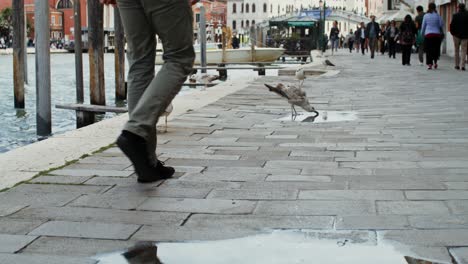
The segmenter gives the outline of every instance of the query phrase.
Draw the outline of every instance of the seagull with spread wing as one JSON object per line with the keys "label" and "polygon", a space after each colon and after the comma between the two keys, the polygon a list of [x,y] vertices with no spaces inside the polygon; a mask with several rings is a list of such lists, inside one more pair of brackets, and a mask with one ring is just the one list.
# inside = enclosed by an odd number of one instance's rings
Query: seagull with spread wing
{"label": "seagull with spread wing", "polygon": [[292,85],[285,86],[284,84],[280,83],[275,86],[273,86],[266,84],[265,85],[270,91],[275,93],[288,100],[288,103],[291,104],[292,120],[294,120],[298,116],[296,109],[295,111],[295,106],[298,106],[302,108],[306,111],[315,113],[317,118],[319,114],[309,102],[305,92],[302,89]]}

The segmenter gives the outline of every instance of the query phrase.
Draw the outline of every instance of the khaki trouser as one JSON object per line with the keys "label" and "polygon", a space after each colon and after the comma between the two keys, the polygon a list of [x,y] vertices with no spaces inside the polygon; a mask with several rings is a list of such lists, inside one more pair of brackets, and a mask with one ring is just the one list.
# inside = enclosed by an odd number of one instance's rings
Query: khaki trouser
{"label": "khaki trouser", "polygon": [[[455,66],[459,66],[460,68],[464,68],[465,66],[467,53],[468,39],[461,39],[454,36],[453,35],[455,50]],[[461,55],[460,52],[460,47],[461,49]]]}
{"label": "khaki trouser", "polygon": [[[148,145],[148,153],[151,160],[156,160],[156,124],[160,116],[180,90],[183,83],[192,70],[195,55],[193,47],[193,24],[191,7],[187,0],[117,0],[128,45],[127,50],[127,57],[129,62],[128,83],[128,98],[129,120],[123,128],[144,138]],[[164,52],[163,56],[164,64],[155,76],[156,33],[162,41]]]}

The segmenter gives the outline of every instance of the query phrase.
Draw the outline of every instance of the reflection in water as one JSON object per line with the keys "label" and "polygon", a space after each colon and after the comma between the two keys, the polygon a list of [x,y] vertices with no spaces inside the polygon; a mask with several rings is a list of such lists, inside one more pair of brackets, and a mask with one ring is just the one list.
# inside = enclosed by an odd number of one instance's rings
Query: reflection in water
{"label": "reflection in water", "polygon": [[18,118],[22,118],[27,117],[27,112],[23,109],[16,109],[16,117]]}
{"label": "reflection in water", "polygon": [[[279,230],[266,234],[261,234],[248,237],[215,241],[182,242],[172,243],[157,243],[157,255],[163,264],[206,264],[210,263],[223,264],[292,264],[296,263],[339,264],[357,263],[362,264],[407,264],[404,255],[397,251],[392,246],[378,243],[372,239],[365,239],[357,234],[330,233],[328,237],[326,232],[283,230]],[[100,264],[138,263],[125,260],[125,256],[132,255],[127,252],[105,255],[96,257]],[[155,256],[156,249],[146,248],[141,255],[148,254],[152,262],[137,262],[140,263],[157,263]],[[341,238],[346,235],[346,239]],[[133,249],[133,253],[138,252]]]}
{"label": "reflection in water", "polygon": [[[357,112],[351,111],[320,111],[320,115],[317,117],[315,113],[303,112],[299,112],[297,116],[294,121],[297,122],[311,122],[315,123],[334,122],[338,122],[353,121],[358,119],[358,115]],[[276,120],[279,121],[291,121],[290,116],[286,116]]]}

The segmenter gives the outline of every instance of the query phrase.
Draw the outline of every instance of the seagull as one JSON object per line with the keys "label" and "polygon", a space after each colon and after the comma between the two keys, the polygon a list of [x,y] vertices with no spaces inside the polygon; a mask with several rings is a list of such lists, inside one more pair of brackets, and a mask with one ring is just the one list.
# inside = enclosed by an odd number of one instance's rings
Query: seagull
{"label": "seagull", "polygon": [[335,66],[330,60],[326,59],[324,62],[324,65],[329,66]]}
{"label": "seagull", "polygon": [[292,85],[290,86],[286,86],[280,83],[275,86],[273,86],[266,84],[265,85],[270,91],[276,93],[282,97],[286,98],[291,105],[292,117],[291,115],[292,120],[295,120],[298,114],[294,106],[298,106],[302,108],[308,112],[313,112],[316,114],[316,118],[319,114],[310,104],[307,97],[305,92],[302,89]]}
{"label": "seagull", "polygon": [[296,79],[300,80],[299,81],[299,87],[302,88],[305,78],[306,79],[305,75],[304,70],[303,68],[300,68],[296,70],[295,75]]}
{"label": "seagull", "polygon": [[195,74],[194,74],[189,77],[189,82],[192,83],[197,83],[197,82],[201,83],[205,83],[205,85],[221,78],[220,77],[219,75],[212,75],[204,74],[200,76]]}
{"label": "seagull", "polygon": [[173,109],[173,107],[172,103],[170,103],[165,110],[165,111],[160,115],[165,117],[165,126],[164,133],[168,132],[167,131],[167,120],[168,116],[172,113]]}

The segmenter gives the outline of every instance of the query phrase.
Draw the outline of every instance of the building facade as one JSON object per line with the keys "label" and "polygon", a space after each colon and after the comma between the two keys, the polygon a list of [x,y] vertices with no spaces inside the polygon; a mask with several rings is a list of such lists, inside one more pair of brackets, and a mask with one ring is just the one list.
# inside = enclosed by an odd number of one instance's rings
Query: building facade
{"label": "building facade", "polygon": [[[73,39],[74,29],[74,23],[73,0],[44,0],[49,2],[50,39],[63,39],[68,40]],[[24,0],[26,17],[29,24],[34,28],[34,4],[35,0]],[[104,6],[104,28],[108,28],[113,29],[114,25],[113,10],[113,6]],[[87,28],[88,21],[87,16],[87,0],[81,0],[81,22],[83,28]],[[12,6],[12,0],[0,0],[0,10]],[[34,30],[31,30],[28,35],[29,38],[34,38]]]}

